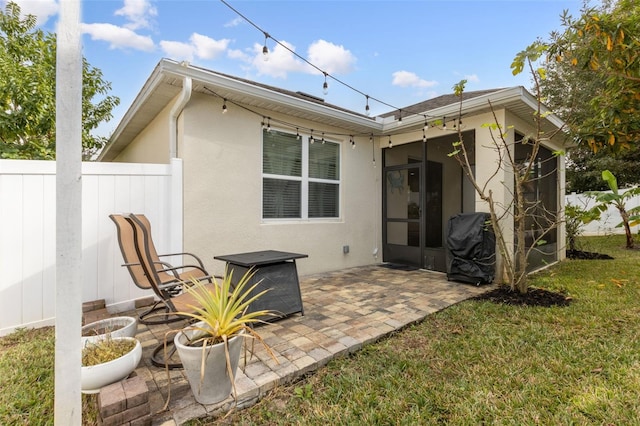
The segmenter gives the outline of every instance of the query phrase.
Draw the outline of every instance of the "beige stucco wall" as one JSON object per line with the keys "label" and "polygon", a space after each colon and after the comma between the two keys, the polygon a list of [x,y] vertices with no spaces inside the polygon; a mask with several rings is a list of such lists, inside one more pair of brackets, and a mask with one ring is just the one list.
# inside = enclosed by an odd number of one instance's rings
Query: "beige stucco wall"
{"label": "beige stucco wall", "polygon": [[[223,262],[212,259],[217,255],[268,249],[305,253],[310,257],[297,262],[302,275],[380,262],[382,258],[381,231],[381,175],[382,171],[381,150],[388,145],[388,137],[375,138],[373,147],[368,137],[356,137],[356,148],[352,150],[347,136],[333,140],[341,144],[341,218],[333,220],[262,221],[262,115],[272,117],[272,128],[278,129],[278,119],[305,128],[313,128],[315,136],[325,133],[350,133],[342,129],[323,127],[315,123],[278,115],[270,111],[260,111],[256,114],[229,103],[228,114],[222,114],[222,100],[212,96],[195,93],[178,119],[178,155],[184,162],[184,250],[200,254],[210,271],[221,273],[224,267]],[[464,130],[475,129],[476,151],[476,176],[481,185],[488,181],[487,188],[493,190],[494,198],[502,205],[508,205],[513,188],[511,171],[499,169],[489,129],[481,125],[495,122],[492,113],[487,113],[475,116],[464,116]],[[165,163],[169,161],[169,114],[173,101],[151,123],[115,161]],[[514,127],[506,132],[508,141],[513,143],[515,131],[527,133],[534,131],[533,126],[502,109],[495,113],[503,128]],[[422,140],[422,128],[392,136],[394,146]],[[453,129],[445,130],[431,126],[427,131],[427,139],[456,134]],[[475,211],[488,211],[488,205],[475,194]],[[564,157],[559,159],[562,182],[564,178]],[[563,202],[564,186],[558,190],[560,206]],[[560,227],[558,241],[564,241],[564,228]],[[555,142],[550,149],[561,149],[561,142]],[[506,226],[507,239],[512,235],[512,227]],[[343,254],[343,246],[349,245],[349,254]],[[452,202],[459,203],[457,194]],[[280,128],[292,132],[292,128]],[[375,167],[371,156],[376,158]]]}
{"label": "beige stucco wall", "polygon": [[[300,275],[375,263],[381,260],[381,255],[374,256],[374,250],[381,251],[379,230],[381,225],[379,152],[376,152],[378,166],[374,167],[372,160],[372,146],[367,137],[356,139],[356,148],[352,149],[348,139],[333,141],[341,143],[341,216],[338,220],[276,221],[262,221],[262,117],[232,105],[227,114],[221,114],[221,101],[211,96],[194,94],[183,113],[185,133],[178,150],[184,162],[184,250],[200,253],[208,268],[217,273],[222,272],[225,263],[212,259],[217,255],[269,249],[309,254],[309,258],[297,261]],[[316,136],[322,132],[349,133],[339,129],[323,128],[316,123],[299,122],[300,127],[313,128]],[[277,118],[290,123],[295,119],[264,112],[272,118],[272,129],[278,129]],[[349,245],[349,254],[342,253],[344,245]]]}
{"label": "beige stucco wall", "polygon": [[152,121],[113,161],[118,162],[159,163],[165,164],[169,162],[169,119],[171,107],[175,101],[171,101]]}

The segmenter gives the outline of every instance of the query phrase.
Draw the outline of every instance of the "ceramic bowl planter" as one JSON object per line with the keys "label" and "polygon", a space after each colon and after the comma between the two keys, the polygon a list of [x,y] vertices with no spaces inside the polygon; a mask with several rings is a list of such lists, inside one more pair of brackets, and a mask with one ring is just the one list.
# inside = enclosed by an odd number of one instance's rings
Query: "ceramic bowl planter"
{"label": "ceramic bowl planter", "polygon": [[[184,330],[175,335],[174,342],[192,391],[197,402],[204,404],[213,404],[224,400],[231,395],[232,385],[238,365],[244,336],[238,335],[230,339],[228,345],[230,366],[233,377],[229,377],[226,360],[225,347],[224,343],[220,343],[203,347],[202,345],[188,346],[188,341],[195,334],[195,330]],[[196,325],[203,326],[202,322]],[[203,358],[205,358],[203,370]]]}
{"label": "ceramic bowl planter", "polygon": [[95,342],[109,337],[113,338],[124,337],[135,337],[137,330],[137,320],[135,317],[123,316],[118,317],[111,317],[90,323],[82,327],[82,347],[86,346],[87,342]]}
{"label": "ceramic bowl planter", "polygon": [[[103,387],[126,378],[136,369],[141,359],[142,353],[142,348],[140,343],[137,339],[130,337],[118,337],[111,340],[128,340],[135,341],[135,346],[131,351],[113,360],[92,366],[82,366],[81,371],[81,391],[86,394],[97,393]],[[90,344],[100,344],[100,342]]]}

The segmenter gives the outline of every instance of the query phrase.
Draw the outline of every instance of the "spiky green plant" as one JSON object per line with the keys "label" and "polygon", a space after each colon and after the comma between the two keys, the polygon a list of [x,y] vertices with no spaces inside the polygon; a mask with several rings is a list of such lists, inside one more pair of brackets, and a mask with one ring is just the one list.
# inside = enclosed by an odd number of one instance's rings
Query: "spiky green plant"
{"label": "spiky green plant", "polygon": [[187,329],[195,331],[190,343],[209,345],[225,342],[244,331],[249,336],[265,344],[262,339],[250,325],[264,322],[260,317],[275,315],[270,310],[248,311],[249,305],[266,293],[269,289],[264,290],[252,296],[251,294],[261,281],[256,283],[249,287],[249,283],[255,274],[255,270],[249,270],[233,287],[233,270],[229,271],[225,270],[224,276],[219,280],[214,277],[212,286],[208,286],[201,281],[192,280],[192,285],[184,286],[184,291],[192,296],[197,303],[189,306],[192,312],[176,312],[177,315],[188,317],[204,324],[202,326],[190,325]]}
{"label": "spiky green plant", "polygon": [[[261,281],[249,286],[250,281],[254,276],[256,271],[252,268],[244,274],[234,287],[233,282],[233,270],[225,269],[225,273],[220,280],[213,278],[213,285],[208,286],[201,281],[192,280],[192,285],[184,285],[184,291],[192,296],[197,303],[189,306],[192,312],[177,312],[175,314],[193,319],[196,323],[186,327],[185,331],[194,331],[193,335],[190,340],[190,345],[202,345],[202,361],[199,380],[203,380],[205,368],[206,350],[208,346],[218,343],[224,343],[227,370],[229,377],[233,377],[228,343],[231,338],[240,335],[259,341],[264,347],[268,354],[277,362],[277,358],[263,339],[251,325],[266,322],[260,318],[275,315],[269,310],[248,311],[249,305],[266,293],[270,289],[266,289],[254,295],[251,294]],[[236,396],[235,384],[232,379],[233,392]]]}

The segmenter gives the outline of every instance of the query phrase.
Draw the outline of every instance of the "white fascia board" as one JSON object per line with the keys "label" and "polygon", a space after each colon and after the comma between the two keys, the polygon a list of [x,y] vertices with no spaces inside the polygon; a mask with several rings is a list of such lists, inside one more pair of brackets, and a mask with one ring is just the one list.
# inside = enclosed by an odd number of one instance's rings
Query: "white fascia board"
{"label": "white fascia board", "polygon": [[[486,109],[489,105],[489,100],[495,108],[515,100],[519,100],[531,107],[533,112],[537,110],[537,99],[521,86],[505,89],[463,101],[461,106],[457,103],[452,104],[424,112],[430,119],[434,119],[446,117],[457,117],[460,111],[465,115],[471,114],[479,110]],[[393,131],[397,132],[403,129],[409,128],[424,124],[424,116],[419,114],[403,118],[401,127],[396,125],[397,121],[391,117],[391,120],[385,120],[383,128],[383,132],[388,131]],[[550,114],[545,118],[558,128],[562,127],[564,123],[554,114]],[[542,115],[550,110],[543,105],[541,111]]]}
{"label": "white fascia board", "polygon": [[205,83],[209,83],[220,88],[236,92],[288,107],[307,111],[360,126],[369,127],[373,132],[380,131],[382,127],[380,123],[373,119],[356,115],[343,110],[337,110],[333,108],[294,97],[287,94],[274,91],[247,82],[241,81],[202,69],[190,67],[186,67],[176,63],[163,60],[162,65],[163,71],[183,77],[187,76]]}
{"label": "white fascia board", "polygon": [[100,153],[96,161],[101,161],[113,146],[111,141],[116,141],[132,119],[137,113],[144,101],[148,98],[155,88],[162,80],[162,66],[163,60],[156,66],[129,108],[123,116],[115,130],[111,135],[107,144]]}
{"label": "white fascia board", "polygon": [[[543,104],[541,104],[540,113],[543,117],[546,114],[545,119],[558,128],[562,128],[565,124],[563,120],[559,118],[556,114],[552,113],[550,109]],[[527,91],[525,89],[522,97],[522,101],[532,108],[533,111],[537,111],[538,107],[538,102],[537,98]]]}

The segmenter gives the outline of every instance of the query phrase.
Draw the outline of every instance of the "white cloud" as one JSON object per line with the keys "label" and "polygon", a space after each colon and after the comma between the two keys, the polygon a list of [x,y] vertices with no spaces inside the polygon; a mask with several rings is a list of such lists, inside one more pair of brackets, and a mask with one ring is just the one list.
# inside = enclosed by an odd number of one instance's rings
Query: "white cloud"
{"label": "white cloud", "polygon": [[215,40],[209,37],[197,33],[193,33],[190,38],[190,41],[195,50],[196,56],[203,59],[213,59],[223,53],[227,48],[230,42],[230,39]]}
{"label": "white cloud", "polygon": [[94,23],[92,24],[81,24],[81,29],[83,33],[89,34],[92,40],[99,40],[109,42],[111,49],[125,49],[130,48],[135,50],[148,51],[153,51],[155,47],[153,40],[147,36],[142,36],[137,34],[132,30],[107,23]]}
{"label": "white cloud", "polygon": [[169,57],[176,60],[182,60],[193,61],[194,58],[204,59],[206,60],[213,59],[225,52],[230,42],[228,39],[216,40],[206,36],[193,32],[188,43],[176,41],[172,41],[164,40],[160,42],[160,46],[164,53]]}
{"label": "white cloud", "polygon": [[259,75],[267,75],[272,77],[286,79],[289,72],[310,72],[311,67],[307,64],[297,58],[291,51],[295,51],[295,47],[285,41],[279,42],[287,48],[277,44],[269,52],[267,61],[264,60],[263,49],[263,45],[256,43],[253,48],[253,56],[251,63],[257,70]]}
{"label": "white cloud", "polygon": [[194,57],[195,53],[195,47],[191,44],[175,41],[161,41],[159,45],[168,58],[174,59],[178,61],[184,60],[188,61],[192,61]]}
{"label": "white cloud", "polygon": [[[20,6],[22,16],[31,15],[36,16],[38,26],[42,25],[47,22],[49,18],[57,14],[59,10],[59,3],[55,0],[40,0],[36,1],[32,0],[11,0]],[[7,1],[1,1],[0,4],[4,9],[6,5]]]}
{"label": "white cloud", "polygon": [[311,44],[308,49],[308,60],[322,70],[330,74],[345,74],[353,71],[356,60],[355,56],[341,45],[337,45],[323,40],[318,40]]}
{"label": "white cloud", "polygon": [[476,83],[480,81],[478,76],[476,75],[478,74],[472,74],[470,75],[465,75],[465,77],[464,77],[468,82],[472,82]]}
{"label": "white cloud", "polygon": [[430,81],[422,79],[419,76],[412,72],[404,71],[397,71],[392,74],[393,77],[392,84],[396,86],[405,87],[427,88],[436,86],[438,83],[435,81]]}
{"label": "white cloud", "polygon": [[239,60],[243,62],[251,63],[251,58],[253,57],[238,49],[230,49],[227,51],[227,55],[230,59]]}
{"label": "white cloud", "polygon": [[130,22],[124,25],[127,28],[134,30],[142,28],[150,28],[152,25],[152,21],[155,16],[157,16],[157,9],[147,0],[124,0],[124,6],[120,9],[116,10],[114,14],[117,16],[123,16]]}
{"label": "white cloud", "polygon": [[225,24],[224,23],[224,27],[228,28],[231,27],[235,27],[243,23],[245,21],[240,17],[236,17],[236,18],[232,20]]}
{"label": "white cloud", "polygon": [[[320,74],[319,70],[310,65],[295,54],[295,46],[285,41],[281,41],[269,47],[268,60],[264,61],[263,44],[255,43],[249,54],[236,50],[227,52],[230,58],[240,60],[248,64],[257,71],[258,75],[265,75],[276,78],[286,79],[289,73],[294,72],[312,74]],[[330,74],[347,73],[353,70],[356,59],[351,53],[342,46],[338,46],[320,39],[308,47],[308,61],[320,69]]]}

